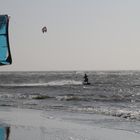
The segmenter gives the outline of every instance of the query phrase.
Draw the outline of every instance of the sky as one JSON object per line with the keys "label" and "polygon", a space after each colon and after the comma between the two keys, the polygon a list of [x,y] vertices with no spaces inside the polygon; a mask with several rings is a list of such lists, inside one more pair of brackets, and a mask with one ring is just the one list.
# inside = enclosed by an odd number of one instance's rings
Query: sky
{"label": "sky", "polygon": [[[8,14],[10,17],[9,33],[11,53],[12,53],[13,64],[12,65],[0,67],[0,71],[46,71],[69,70],[140,70],[140,1],[138,0],[0,0],[0,14]],[[48,32],[43,34],[41,30],[43,26],[47,26]]]}

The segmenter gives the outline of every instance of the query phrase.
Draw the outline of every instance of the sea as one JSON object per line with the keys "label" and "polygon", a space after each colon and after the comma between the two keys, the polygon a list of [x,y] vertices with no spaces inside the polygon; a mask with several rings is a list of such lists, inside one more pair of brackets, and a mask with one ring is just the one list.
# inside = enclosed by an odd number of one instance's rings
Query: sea
{"label": "sea", "polygon": [[[140,122],[140,76],[140,71],[36,71],[32,71],[28,72],[0,72],[0,106],[9,107],[21,108],[41,110],[51,111],[74,112],[81,114],[101,115],[106,116],[111,116],[125,120],[131,122]],[[90,85],[83,85],[83,77],[85,73],[87,74],[89,79]],[[138,127],[140,133],[140,123]]]}

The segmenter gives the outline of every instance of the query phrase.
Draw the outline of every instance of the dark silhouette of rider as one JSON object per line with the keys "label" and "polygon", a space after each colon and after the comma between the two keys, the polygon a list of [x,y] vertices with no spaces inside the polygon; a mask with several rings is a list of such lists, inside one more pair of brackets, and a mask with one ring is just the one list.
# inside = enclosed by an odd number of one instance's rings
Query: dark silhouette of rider
{"label": "dark silhouette of rider", "polygon": [[86,73],[84,76],[84,82],[88,83],[88,77]]}

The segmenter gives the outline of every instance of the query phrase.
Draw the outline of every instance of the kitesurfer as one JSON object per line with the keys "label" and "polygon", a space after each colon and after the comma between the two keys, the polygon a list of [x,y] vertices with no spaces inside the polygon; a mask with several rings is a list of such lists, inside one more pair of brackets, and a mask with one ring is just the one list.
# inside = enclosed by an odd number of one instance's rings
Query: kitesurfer
{"label": "kitesurfer", "polygon": [[90,83],[88,81],[88,76],[85,72],[84,79],[84,83],[88,83],[86,84]]}

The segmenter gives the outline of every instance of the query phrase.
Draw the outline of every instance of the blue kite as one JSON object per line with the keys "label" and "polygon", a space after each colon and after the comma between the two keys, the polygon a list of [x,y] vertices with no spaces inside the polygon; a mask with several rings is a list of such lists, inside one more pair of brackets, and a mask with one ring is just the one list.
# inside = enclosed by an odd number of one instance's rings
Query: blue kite
{"label": "blue kite", "polygon": [[11,51],[10,52],[9,37],[8,31],[9,23],[9,16],[7,15],[0,15],[0,66],[3,65],[7,65],[12,64]]}

